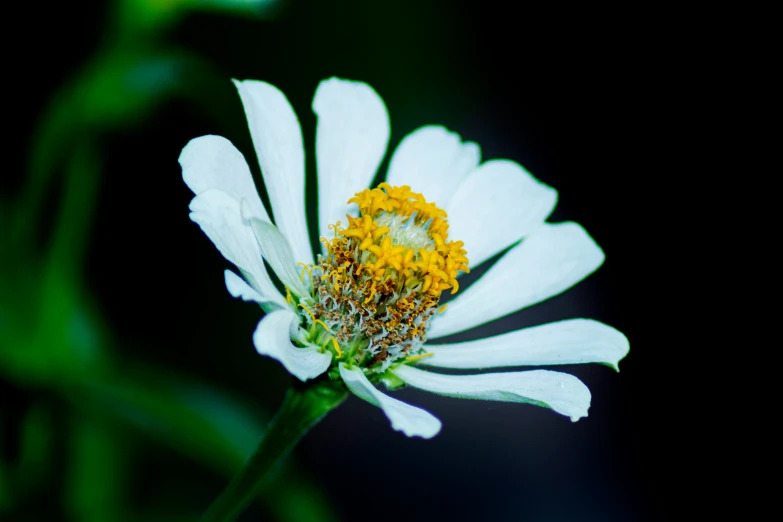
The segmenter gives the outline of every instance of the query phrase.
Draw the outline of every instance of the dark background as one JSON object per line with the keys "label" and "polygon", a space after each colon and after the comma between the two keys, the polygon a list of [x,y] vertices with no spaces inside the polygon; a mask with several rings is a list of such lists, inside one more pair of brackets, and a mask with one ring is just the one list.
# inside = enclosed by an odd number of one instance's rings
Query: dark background
{"label": "dark background", "polygon": [[[85,280],[123,360],[140,361],[200,380],[242,398],[260,411],[274,412],[291,378],[278,363],[255,354],[250,337],[259,316],[256,308],[228,296],[221,271],[229,265],[188,217],[189,194],[176,159],[190,138],[217,133],[230,139],[245,155],[261,184],[240,101],[228,79],[263,79],[286,93],[301,121],[307,157],[309,201],[315,201],[314,116],[309,106],[319,80],[332,76],[367,81],[384,98],[391,117],[390,152],[407,133],[424,124],[442,124],[481,146],[483,159],[510,158],[559,191],[559,203],[551,220],[580,222],[606,252],[606,263],[593,275],[563,295],[455,338],[466,339],[570,317],[591,317],[618,328],[628,336],[632,347],[618,374],[603,366],[566,367],[586,383],[594,396],[588,417],[576,423],[547,410],[524,405],[461,401],[405,389],[396,396],[434,412],[443,422],[443,430],[434,440],[409,439],[392,430],[381,411],[353,397],[315,428],[294,452],[295,468],[327,496],[337,520],[645,521],[676,519],[696,473],[691,450],[698,453],[684,422],[696,413],[688,410],[681,363],[693,355],[691,337],[677,333],[681,315],[675,283],[688,263],[678,253],[677,207],[684,182],[679,154],[687,137],[689,52],[675,23],[660,24],[660,14],[640,8],[624,11],[559,7],[548,13],[527,2],[511,8],[500,2],[405,2],[287,2],[270,18],[259,20],[206,12],[187,13],[152,44],[188,50],[210,64],[211,75],[185,96],[171,96],[140,117],[103,127],[90,138],[103,157],[98,199],[84,261]],[[6,59],[6,130],[12,130],[2,179],[3,201],[13,201],[22,186],[31,136],[61,86],[75,76],[111,35],[109,5],[92,2],[46,6],[16,5],[13,19],[30,29]],[[159,507],[196,516],[218,494],[227,479],[165,446],[148,444],[136,452],[126,485],[129,509],[147,511]],[[61,509],[63,462],[53,461],[51,475],[12,516],[20,520],[76,519]],[[16,419],[45,390],[9,378],[0,396],[7,419]],[[36,241],[43,244],[53,224],[59,187],[55,184],[47,201],[51,210]],[[262,502],[241,519],[259,520],[274,516]],[[3,423],[6,454],[15,450],[12,421]]]}

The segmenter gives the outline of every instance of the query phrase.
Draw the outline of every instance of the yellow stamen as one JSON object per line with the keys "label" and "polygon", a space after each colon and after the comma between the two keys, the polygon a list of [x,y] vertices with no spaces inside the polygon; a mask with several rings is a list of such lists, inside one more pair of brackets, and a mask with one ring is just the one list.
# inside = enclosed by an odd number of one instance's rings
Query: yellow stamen
{"label": "yellow stamen", "polygon": [[446,303],[437,310],[437,313],[442,313],[447,309],[448,305],[448,303]]}
{"label": "yellow stamen", "polygon": [[331,339],[332,343],[333,342],[336,352],[337,350],[337,354],[336,359],[340,359],[343,353],[339,346],[339,345],[337,341],[333,336]]}
{"label": "yellow stamen", "polygon": [[303,284],[304,282],[304,275],[306,270],[308,274],[312,280],[312,267],[310,267],[304,263],[302,262],[297,262],[296,265],[298,266],[302,266],[303,268],[302,272],[300,274],[300,279]]}
{"label": "yellow stamen", "polygon": [[334,233],[336,239],[339,234],[340,227],[342,222],[338,221],[334,224],[331,224],[326,228],[331,229],[335,232]]}
{"label": "yellow stamen", "polygon": [[286,294],[287,292],[286,298],[286,302],[293,304],[293,300],[292,296],[288,287],[286,287]]}
{"label": "yellow stamen", "polygon": [[327,325],[322,321],[316,318],[312,311],[306,306],[305,305],[300,303],[298,306],[302,308],[306,311],[307,311],[311,318],[314,324],[320,324],[327,332],[331,333],[331,331]]}
{"label": "yellow stamen", "polygon": [[405,360],[407,362],[413,361],[433,356],[434,355],[433,351],[428,353],[422,354],[414,356],[407,357]]}
{"label": "yellow stamen", "polygon": [[375,282],[373,281],[370,288],[370,295],[364,300],[364,304],[366,304],[372,300],[376,293],[376,289]]}

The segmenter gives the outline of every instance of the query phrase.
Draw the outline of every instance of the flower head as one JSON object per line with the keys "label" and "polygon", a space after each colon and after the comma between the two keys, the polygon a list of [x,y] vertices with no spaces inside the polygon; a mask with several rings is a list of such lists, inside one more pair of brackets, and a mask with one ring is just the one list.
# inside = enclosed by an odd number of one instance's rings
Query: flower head
{"label": "flower head", "polygon": [[344,229],[339,221],[333,225],[334,237],[330,240],[323,238],[324,253],[315,268],[304,267],[312,282],[312,294],[315,300],[311,320],[332,336],[338,360],[344,355],[337,342],[346,350],[345,361],[376,373],[382,373],[394,364],[413,361],[432,355],[423,348],[430,322],[439,309],[440,296],[445,290],[457,291],[457,274],[468,271],[466,254],[461,242],[448,241],[446,212],[406,186],[396,187],[383,183],[373,190],[365,189],[348,201],[357,203],[359,217],[346,216],[348,224]]}
{"label": "flower head", "polygon": [[[385,152],[390,130],[386,108],[377,93],[366,84],[333,78],[320,83],[313,104],[318,120],[316,143],[319,191],[320,253],[313,257],[304,210],[304,153],[298,119],[284,95],[270,84],[255,81],[235,82],[243,103],[275,219],[274,225],[261,201],[243,156],[224,138],[208,135],[191,141],[180,156],[184,180],[197,196],[190,202],[191,217],[242,275],[226,270],[225,282],[231,295],[259,303],[266,312],[252,337],[258,353],[278,359],[300,381],[321,377],[340,380],[358,396],[382,408],[394,427],[410,436],[433,437],[441,428],[434,415],[381,393],[374,384],[382,383],[391,388],[405,384],[449,396],[527,403],[548,407],[575,420],[586,415],[591,395],[583,383],[571,375],[547,370],[536,370],[468,375],[448,375],[421,370],[418,366],[479,369],[597,362],[615,367],[628,351],[627,338],[611,327],[585,318],[561,321],[470,342],[432,345],[426,341],[466,330],[559,294],[591,273],[603,262],[603,252],[577,223],[545,224],[556,203],[556,192],[510,160],[494,160],[480,164],[478,147],[441,127],[426,126],[405,137],[392,156],[385,183],[368,188]],[[507,252],[477,281],[446,306],[440,302],[443,293],[457,294],[461,274],[508,248]],[[267,274],[264,259],[285,288],[281,293]]]}

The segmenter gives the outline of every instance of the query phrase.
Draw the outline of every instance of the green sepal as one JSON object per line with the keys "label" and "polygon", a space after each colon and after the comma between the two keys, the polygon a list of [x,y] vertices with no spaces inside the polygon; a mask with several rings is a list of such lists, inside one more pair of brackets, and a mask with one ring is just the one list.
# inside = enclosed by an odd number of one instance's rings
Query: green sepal
{"label": "green sepal", "polygon": [[339,369],[337,365],[334,365],[328,370],[327,375],[331,380],[340,380],[341,378],[339,373]]}
{"label": "green sepal", "polygon": [[386,387],[387,389],[392,390],[400,388],[406,385],[404,381],[390,371],[388,370],[381,375],[380,380]]}

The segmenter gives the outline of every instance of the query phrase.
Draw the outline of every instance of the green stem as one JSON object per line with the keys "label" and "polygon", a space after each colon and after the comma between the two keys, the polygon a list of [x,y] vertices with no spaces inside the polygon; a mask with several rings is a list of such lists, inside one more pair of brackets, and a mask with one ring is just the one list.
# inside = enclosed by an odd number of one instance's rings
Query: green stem
{"label": "green stem", "polygon": [[280,409],[273,419],[257,449],[243,468],[234,478],[219,497],[215,500],[202,517],[202,522],[227,522],[233,520],[263,489],[265,479],[274,468],[300,440],[304,434],[328,413],[341,404],[348,394],[344,387],[336,387],[328,382],[309,384],[296,383],[288,392]]}

